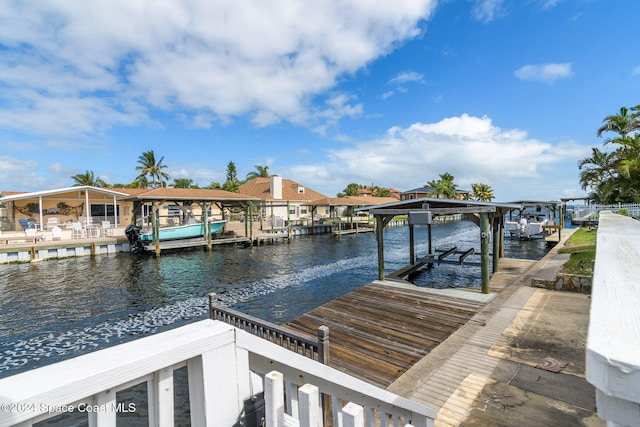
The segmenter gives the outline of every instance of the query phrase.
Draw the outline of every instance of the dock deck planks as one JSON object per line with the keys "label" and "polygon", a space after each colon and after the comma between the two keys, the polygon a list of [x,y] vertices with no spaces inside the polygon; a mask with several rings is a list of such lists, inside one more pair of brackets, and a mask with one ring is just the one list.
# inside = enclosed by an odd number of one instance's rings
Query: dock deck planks
{"label": "dock deck planks", "polygon": [[[313,336],[320,325],[327,325],[330,331],[330,366],[384,388],[390,384],[478,313],[487,304],[472,298],[454,297],[416,287],[398,286],[391,281],[371,283],[312,310],[288,322],[285,327]],[[498,293],[536,262],[529,260],[502,259],[499,270],[491,280],[491,293]],[[477,293],[476,289],[468,288],[469,294]]]}

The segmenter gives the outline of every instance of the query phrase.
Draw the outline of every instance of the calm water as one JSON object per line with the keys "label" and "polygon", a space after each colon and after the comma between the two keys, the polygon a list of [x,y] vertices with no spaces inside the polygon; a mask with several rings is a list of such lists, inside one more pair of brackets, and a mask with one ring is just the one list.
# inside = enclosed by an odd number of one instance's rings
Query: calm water
{"label": "calm water", "polygon": [[[9,375],[205,318],[209,292],[217,292],[223,304],[275,323],[281,323],[377,279],[377,251],[374,233],[338,237],[329,235],[296,237],[289,242],[255,248],[220,247],[211,252],[193,251],[167,253],[158,259],[122,254],[48,261],[38,263],[0,265],[0,377]],[[463,221],[433,226],[433,241],[436,249],[447,249],[455,245],[460,249],[474,248],[479,251],[479,230],[473,223]],[[439,266],[415,279],[418,286],[442,287],[479,285],[480,267]],[[385,272],[390,272],[406,265],[408,260],[408,227],[396,227],[385,230]],[[540,259],[547,251],[544,241],[512,241],[506,238],[506,253],[508,257]],[[427,253],[426,229],[416,229],[417,254]]]}

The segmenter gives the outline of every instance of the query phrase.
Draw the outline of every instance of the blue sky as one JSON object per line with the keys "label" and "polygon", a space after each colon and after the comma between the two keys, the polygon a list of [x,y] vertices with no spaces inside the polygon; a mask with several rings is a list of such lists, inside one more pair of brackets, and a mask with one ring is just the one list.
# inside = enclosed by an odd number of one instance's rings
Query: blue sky
{"label": "blue sky", "polygon": [[578,183],[577,162],[605,141],[595,135],[604,117],[640,103],[640,60],[637,31],[640,2],[633,0],[465,0],[327,1],[277,0],[217,1],[107,0],[89,1],[5,2],[0,11],[0,190],[29,191],[72,186],[71,176],[90,170],[110,184],[132,182],[139,154],[150,149],[162,157],[172,178],[190,178],[201,186],[224,181],[228,161],[234,161],[241,179],[258,166],[332,197],[352,182],[405,190],[418,187],[448,171],[462,190],[479,181],[493,187],[496,200],[549,199],[583,195]]}

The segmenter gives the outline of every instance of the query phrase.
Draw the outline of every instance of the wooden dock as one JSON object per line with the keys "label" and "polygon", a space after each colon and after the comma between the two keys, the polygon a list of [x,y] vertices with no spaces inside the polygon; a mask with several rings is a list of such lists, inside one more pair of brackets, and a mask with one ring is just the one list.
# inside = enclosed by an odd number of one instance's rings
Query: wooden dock
{"label": "wooden dock", "polygon": [[382,387],[386,387],[466,323],[477,313],[498,293],[515,280],[536,262],[531,260],[501,259],[499,271],[491,278],[490,295],[480,293],[480,288],[436,289],[419,288],[411,284],[391,280],[374,282],[327,303],[288,322],[285,327],[313,336],[320,325],[329,326],[330,342],[330,366]]}

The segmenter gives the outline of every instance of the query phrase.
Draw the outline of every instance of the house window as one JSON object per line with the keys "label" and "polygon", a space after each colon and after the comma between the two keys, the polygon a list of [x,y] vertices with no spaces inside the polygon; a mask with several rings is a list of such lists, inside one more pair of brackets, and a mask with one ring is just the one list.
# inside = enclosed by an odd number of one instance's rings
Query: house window
{"label": "house window", "polygon": [[296,209],[292,207],[292,208],[289,209],[289,214],[291,215],[295,215],[296,211]]}
{"label": "house window", "polygon": [[303,187],[298,187],[298,194],[304,194],[305,192],[305,188]]}
{"label": "house window", "polygon": [[[114,204],[90,204],[90,214],[94,221],[94,222],[109,221],[112,223],[115,223],[114,208]],[[118,219],[120,216],[120,207],[121,206],[117,205],[117,213]]]}
{"label": "house window", "polygon": [[168,205],[167,210],[167,216],[170,218],[179,218],[180,216],[180,208],[178,205],[172,204],[174,205]]}

